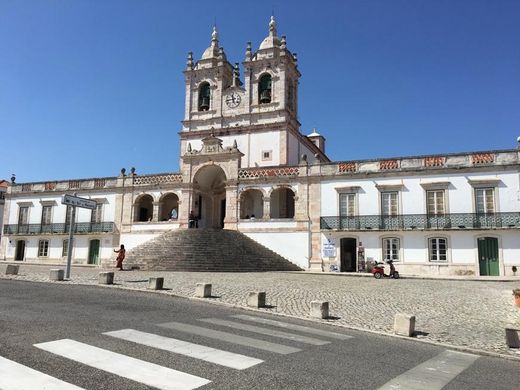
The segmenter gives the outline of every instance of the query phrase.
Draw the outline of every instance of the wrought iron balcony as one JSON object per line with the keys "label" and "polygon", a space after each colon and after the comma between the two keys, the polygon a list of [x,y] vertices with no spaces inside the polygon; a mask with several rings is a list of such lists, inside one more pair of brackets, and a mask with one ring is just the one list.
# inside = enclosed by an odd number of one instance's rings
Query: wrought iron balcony
{"label": "wrought iron balcony", "polygon": [[325,216],[320,218],[320,228],[323,230],[347,230],[352,231],[375,230],[385,231],[408,230],[451,230],[474,229],[503,229],[520,228],[520,212],[504,212],[500,213],[477,214],[475,213],[460,213],[437,215],[414,214],[390,216],[376,215],[348,216]]}
{"label": "wrought iron balcony", "polygon": [[[55,223],[51,224],[12,224],[4,226],[4,235],[28,235],[51,234],[64,234],[69,233],[69,225],[64,223]],[[104,233],[110,233],[114,232],[114,222],[102,222],[98,223],[84,222],[82,223],[74,223],[74,233],[77,234]]]}

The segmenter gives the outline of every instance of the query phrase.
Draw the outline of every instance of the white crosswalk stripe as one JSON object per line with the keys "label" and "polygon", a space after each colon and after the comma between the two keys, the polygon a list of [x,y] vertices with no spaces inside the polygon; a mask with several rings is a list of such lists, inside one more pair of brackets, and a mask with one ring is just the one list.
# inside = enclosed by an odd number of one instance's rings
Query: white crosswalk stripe
{"label": "white crosswalk stripe", "polygon": [[300,349],[288,346],[273,343],[262,340],[241,336],[234,334],[196,326],[184,323],[174,322],[170,322],[168,323],[158,324],[158,326],[179,331],[193,334],[226,342],[263,350],[280,354],[288,354],[301,351]]}
{"label": "white crosswalk stripe", "polygon": [[231,317],[239,319],[273,326],[280,327],[287,329],[295,330],[316,335],[332,338],[345,340],[353,337],[351,336],[339,333],[303,326],[285,322],[273,320],[261,317],[257,317],[248,315],[232,315]]}
{"label": "white crosswalk stripe", "polygon": [[256,326],[225,320],[214,318],[209,318],[205,319],[200,319],[200,321],[218,325],[226,326],[234,329],[243,330],[279,338],[286,339],[308,344],[315,345],[322,345],[329,344],[329,341],[322,340],[292,333],[284,332]]}
{"label": "white crosswalk stripe", "polygon": [[107,372],[164,390],[184,390],[195,389],[211,382],[209,380],[131,357],[113,352],[69,339],[63,339],[61,340],[37,344],[33,345],[41,349]]}
{"label": "white crosswalk stripe", "polygon": [[479,357],[471,354],[453,351],[445,351],[429,360],[417,366],[388,382],[379,389],[382,390],[415,390],[419,389],[440,390],[447,384],[462,372],[474,363]]}
{"label": "white crosswalk stripe", "polygon": [[60,380],[36,370],[2,357],[0,357],[0,389],[5,390],[32,390],[36,389],[55,390],[82,390],[82,388]]}
{"label": "white crosswalk stripe", "polygon": [[125,340],[163,350],[175,353],[236,369],[242,370],[264,362],[262,360],[242,355],[176,339],[130,329],[121,330],[103,333],[105,335]]}

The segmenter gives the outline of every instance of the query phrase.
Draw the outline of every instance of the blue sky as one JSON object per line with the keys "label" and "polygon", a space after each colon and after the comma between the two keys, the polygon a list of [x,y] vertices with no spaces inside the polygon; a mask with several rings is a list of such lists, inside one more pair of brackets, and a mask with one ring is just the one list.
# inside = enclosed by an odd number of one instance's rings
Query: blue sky
{"label": "blue sky", "polygon": [[0,0],[0,139],[1,149],[0,178],[8,179],[14,172],[20,182],[117,175],[122,167],[135,167],[140,174],[178,171],[179,132],[184,108],[183,71],[188,50],[198,59],[209,44],[212,25],[216,19],[221,43],[230,62],[243,62],[247,40],[256,48],[267,34],[269,18],[274,7],[279,35],[286,34],[288,49],[298,53],[300,72],[299,117],[304,135],[314,127],[327,138],[327,153],[332,160],[344,160],[515,148],[520,131],[520,0],[396,0],[247,1],[99,0]]}

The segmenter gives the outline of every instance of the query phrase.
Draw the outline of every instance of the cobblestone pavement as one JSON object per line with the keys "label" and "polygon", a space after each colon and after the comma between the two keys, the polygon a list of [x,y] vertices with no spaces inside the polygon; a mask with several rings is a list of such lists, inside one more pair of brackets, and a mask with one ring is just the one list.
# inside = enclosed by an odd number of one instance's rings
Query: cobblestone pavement
{"label": "cobblestone pavement", "polygon": [[[133,289],[146,289],[149,277],[165,277],[163,294],[170,294],[185,297],[192,297],[198,282],[212,283],[212,301],[246,307],[246,294],[251,291],[267,291],[267,304],[273,307],[258,310],[268,313],[276,313],[309,319],[310,302],[314,300],[330,301],[330,315],[337,318],[325,321],[334,324],[392,334],[394,315],[399,312],[416,315],[416,329],[418,338],[450,345],[499,353],[520,358],[520,354],[506,347],[504,328],[520,322],[520,309],[513,306],[512,289],[520,287],[520,278],[517,282],[505,281],[480,281],[409,279],[391,280],[379,280],[369,277],[334,276],[325,274],[281,273],[212,273],[115,271],[115,286]],[[0,278],[48,282],[50,269],[58,267],[30,265],[21,265],[18,276],[5,275],[5,265],[0,267]],[[96,285],[100,268],[73,267],[70,281],[56,283],[66,283]]]}

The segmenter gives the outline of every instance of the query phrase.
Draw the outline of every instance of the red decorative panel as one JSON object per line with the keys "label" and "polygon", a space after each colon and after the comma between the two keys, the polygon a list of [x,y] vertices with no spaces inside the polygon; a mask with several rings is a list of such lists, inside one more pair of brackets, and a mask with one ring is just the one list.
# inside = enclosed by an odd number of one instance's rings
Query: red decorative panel
{"label": "red decorative panel", "polygon": [[69,189],[79,189],[80,187],[80,181],[78,180],[72,180],[70,181],[69,182]]}
{"label": "red decorative panel", "polygon": [[339,173],[351,172],[355,172],[357,171],[357,167],[356,163],[352,162],[347,162],[345,163],[340,163],[338,169],[339,169]]}
{"label": "red decorative panel", "polygon": [[94,182],[94,187],[97,188],[101,188],[105,186],[106,182],[106,180],[104,179],[95,179]]}
{"label": "red decorative panel", "polygon": [[440,156],[437,156],[433,157],[426,157],[424,160],[424,166],[427,167],[436,167],[443,166],[445,163],[445,157]]}
{"label": "red decorative panel", "polygon": [[472,157],[472,164],[476,165],[481,164],[486,164],[493,163],[494,161],[494,155],[490,153],[477,153],[479,154],[474,154],[470,157]]}
{"label": "red decorative panel", "polygon": [[265,177],[274,177],[299,176],[299,167],[282,167],[280,168],[264,168],[242,169],[239,172],[239,178],[243,179],[247,179]]}
{"label": "red decorative panel", "polygon": [[383,160],[379,162],[379,169],[381,170],[385,170],[398,169],[399,167],[399,160]]}
{"label": "red decorative panel", "polygon": [[46,182],[45,185],[45,190],[48,191],[55,190],[56,186],[57,183],[55,182]]}

